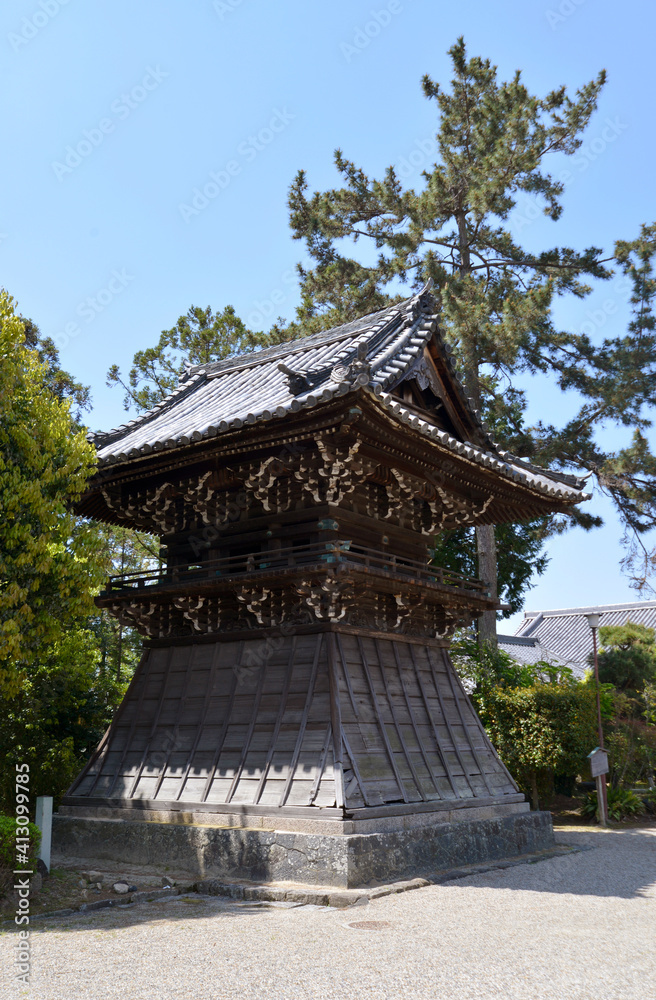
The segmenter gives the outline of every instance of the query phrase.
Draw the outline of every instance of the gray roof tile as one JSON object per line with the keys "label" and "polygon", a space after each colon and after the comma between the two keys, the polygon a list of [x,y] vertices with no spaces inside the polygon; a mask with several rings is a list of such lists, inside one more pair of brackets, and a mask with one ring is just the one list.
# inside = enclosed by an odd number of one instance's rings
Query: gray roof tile
{"label": "gray roof tile", "polygon": [[592,632],[584,615],[597,612],[601,613],[600,626],[622,625],[630,621],[656,629],[656,601],[644,601],[619,604],[560,609],[538,612],[526,612],[524,620],[516,631],[516,636],[537,638],[540,643],[582,670],[588,668],[588,657],[593,651]]}
{"label": "gray roof tile", "polygon": [[[319,334],[229,359],[187,369],[178,387],[154,408],[112,431],[91,436],[98,450],[99,465],[121,463],[151,452],[166,450],[250,424],[275,419],[360,388],[347,381],[339,370],[357,359],[359,347],[369,367],[369,381],[365,391],[374,392],[382,406],[405,423],[465,457],[550,496],[578,501],[589,498],[582,491],[583,481],[572,476],[539,469],[498,449],[488,436],[458,380],[450,351],[439,334],[435,302],[426,289],[403,302]],[[434,336],[452,374],[453,383],[486,445],[482,447],[459,441],[409,410],[386,391],[400,381],[421,358],[425,344]],[[280,369],[280,365],[298,375],[292,376]]]}

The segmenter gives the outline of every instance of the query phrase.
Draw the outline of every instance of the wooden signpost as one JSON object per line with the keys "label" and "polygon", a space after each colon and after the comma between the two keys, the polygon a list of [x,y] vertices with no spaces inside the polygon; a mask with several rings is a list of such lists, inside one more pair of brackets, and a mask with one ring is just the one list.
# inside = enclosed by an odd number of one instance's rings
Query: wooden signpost
{"label": "wooden signpost", "polygon": [[591,775],[596,781],[598,801],[599,817],[601,825],[608,826],[608,813],[607,798],[606,775],[609,770],[608,755],[606,751],[597,746],[588,756],[590,763]]}

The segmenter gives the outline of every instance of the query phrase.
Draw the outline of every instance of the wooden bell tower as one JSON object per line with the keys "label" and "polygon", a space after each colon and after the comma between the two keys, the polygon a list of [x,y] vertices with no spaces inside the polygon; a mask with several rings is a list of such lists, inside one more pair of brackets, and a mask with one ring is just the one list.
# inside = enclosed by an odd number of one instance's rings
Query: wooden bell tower
{"label": "wooden bell tower", "polygon": [[[464,863],[503,849],[507,855],[544,846],[552,834],[544,814],[533,814],[491,745],[449,660],[448,647],[453,631],[498,604],[484,582],[460,577],[431,565],[431,546],[437,533],[453,527],[527,519],[566,508],[584,498],[580,480],[539,470],[498,450],[465,397],[437,325],[435,304],[426,290],[396,307],[312,337],[190,371],[175,392],[149,413],[98,439],[99,470],[79,508],[82,514],[160,535],[167,561],[163,571],[113,578],[96,602],[144,635],[144,655],[109,731],[65,798],[59,824],[78,823],[78,832],[117,818],[158,833],[160,845],[182,827],[211,831],[207,870],[253,878],[279,878],[347,885],[402,877],[448,863]],[[445,829],[459,831],[446,856]]]}

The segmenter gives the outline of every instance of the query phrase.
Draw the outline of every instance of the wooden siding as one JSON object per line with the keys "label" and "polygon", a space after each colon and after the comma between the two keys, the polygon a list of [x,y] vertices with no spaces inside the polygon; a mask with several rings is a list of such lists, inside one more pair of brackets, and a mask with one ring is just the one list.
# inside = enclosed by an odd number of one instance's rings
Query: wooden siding
{"label": "wooden siding", "polygon": [[492,748],[443,648],[391,638],[337,632],[154,648],[145,653],[125,699],[96,754],[68,792],[68,797],[142,801],[219,808],[228,804],[268,807],[343,807],[346,811],[382,805],[487,800],[517,793],[516,786]]}

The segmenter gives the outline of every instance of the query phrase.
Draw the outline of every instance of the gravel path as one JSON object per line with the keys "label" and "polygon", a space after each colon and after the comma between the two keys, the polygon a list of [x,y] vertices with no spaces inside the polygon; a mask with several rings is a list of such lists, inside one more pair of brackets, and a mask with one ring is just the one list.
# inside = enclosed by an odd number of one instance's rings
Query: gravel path
{"label": "gravel path", "polygon": [[585,828],[558,833],[558,841],[593,848],[583,853],[489,873],[381,899],[346,910],[304,906],[241,904],[221,899],[191,896],[32,925],[32,977],[29,992],[17,987],[13,953],[14,933],[0,935],[0,997],[32,996],[44,1000],[220,1000],[224,998],[380,1000],[391,998],[443,1000],[502,998],[506,1000],[651,1000],[656,993],[656,827],[609,832]]}

